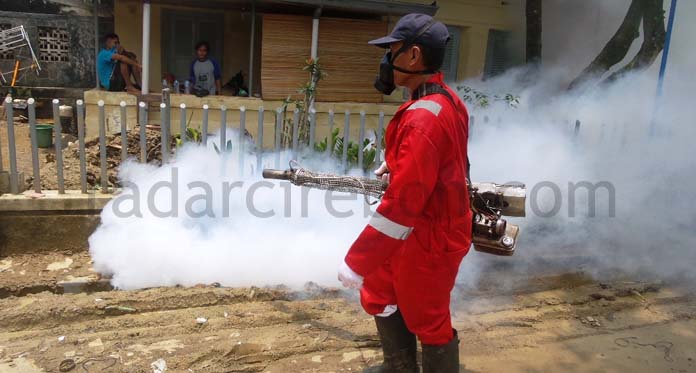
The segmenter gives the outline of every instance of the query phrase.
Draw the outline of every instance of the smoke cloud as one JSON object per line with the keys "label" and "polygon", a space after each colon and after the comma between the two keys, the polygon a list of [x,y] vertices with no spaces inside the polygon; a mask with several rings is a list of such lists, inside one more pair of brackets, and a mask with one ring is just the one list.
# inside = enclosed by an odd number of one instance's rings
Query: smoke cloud
{"label": "smoke cloud", "polygon": [[[365,225],[370,211],[363,198],[343,193],[328,194],[322,191],[297,188],[285,182],[264,181],[259,177],[236,178],[239,163],[236,150],[222,158],[211,145],[220,139],[214,137],[207,148],[190,144],[181,149],[175,161],[162,167],[130,163],[124,166],[120,176],[127,186],[122,195],[108,204],[102,214],[102,224],[90,238],[89,244],[95,267],[99,272],[112,275],[112,285],[125,289],[161,286],[208,284],[217,282],[224,286],[251,286],[284,285],[298,289],[310,281],[326,285],[338,285],[336,271],[352,241]],[[309,159],[303,166],[317,170],[338,170],[335,164]],[[255,157],[246,157],[245,170],[255,166]],[[290,155],[284,153],[281,157],[282,168],[286,168]],[[275,156],[270,154],[263,162],[273,166]],[[227,138],[239,138],[233,131],[228,131]],[[142,216],[136,216],[136,209]]]}

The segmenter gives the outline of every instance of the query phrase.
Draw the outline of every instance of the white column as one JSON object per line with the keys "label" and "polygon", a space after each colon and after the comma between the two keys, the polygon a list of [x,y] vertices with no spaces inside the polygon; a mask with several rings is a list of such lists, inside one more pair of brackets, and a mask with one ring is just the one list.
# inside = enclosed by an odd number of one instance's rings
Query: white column
{"label": "white column", "polygon": [[255,1],[252,1],[251,19],[250,42],[250,49],[249,53],[250,57],[249,60],[248,83],[249,97],[253,97],[253,87],[254,77],[253,73],[254,67],[254,62],[255,40],[255,27],[256,14]]}
{"label": "white column", "polygon": [[311,58],[316,60],[318,52],[317,50],[318,46],[318,36],[319,20],[319,16],[321,12],[321,8],[319,8],[315,11],[312,23],[312,27],[311,50]]}
{"label": "white column", "polygon": [[143,0],[143,17],[142,24],[143,28],[142,33],[142,71],[141,94],[145,95],[149,93],[150,60],[150,35],[151,5],[149,0]]}
{"label": "white column", "polygon": [[100,40],[98,24],[98,11],[99,9],[98,2],[95,0],[93,6],[93,20],[94,24],[95,50],[95,82],[96,83],[95,88],[98,89],[100,88],[100,84],[98,71],[96,67],[97,66],[98,56],[100,49]]}
{"label": "white column", "polygon": [[[321,6],[315,9],[313,16],[312,25],[311,53],[310,51],[312,60],[316,60],[318,56],[318,45],[319,19],[321,15],[322,10]],[[310,111],[315,109],[314,100],[313,98],[309,104]],[[314,88],[314,83],[312,83],[312,88]],[[311,82],[314,82],[313,78]]]}

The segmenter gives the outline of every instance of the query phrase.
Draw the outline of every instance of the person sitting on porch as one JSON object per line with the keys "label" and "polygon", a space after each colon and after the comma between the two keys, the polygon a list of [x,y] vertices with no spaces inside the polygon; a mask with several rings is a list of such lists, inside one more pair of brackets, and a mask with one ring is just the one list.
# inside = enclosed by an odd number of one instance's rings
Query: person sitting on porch
{"label": "person sitting on porch", "polygon": [[[135,94],[139,94],[139,84],[141,80],[140,76],[142,67],[138,62],[134,54],[125,50],[120,44],[118,35],[114,34],[108,34],[105,38],[105,46],[99,53],[97,59],[97,69],[101,87],[109,91],[116,92],[126,91]],[[135,83],[131,82],[131,77],[135,79]]]}
{"label": "person sitting on porch", "polygon": [[221,74],[220,65],[208,55],[210,47],[209,43],[205,41],[201,41],[196,44],[195,49],[197,58],[191,63],[190,72],[190,80],[192,84],[194,93],[198,96],[215,95],[221,93]]}

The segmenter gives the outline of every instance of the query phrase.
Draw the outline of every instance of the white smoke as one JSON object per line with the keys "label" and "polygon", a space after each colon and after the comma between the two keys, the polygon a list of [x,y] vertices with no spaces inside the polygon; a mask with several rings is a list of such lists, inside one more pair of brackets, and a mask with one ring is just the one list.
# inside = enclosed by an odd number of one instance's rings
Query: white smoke
{"label": "white smoke", "polygon": [[[311,281],[326,285],[337,285],[336,272],[349,246],[365,225],[369,211],[362,198],[336,193],[336,198],[352,199],[330,203],[337,212],[332,214],[325,200],[327,194],[322,191],[302,189],[284,183],[264,181],[267,185],[258,184],[263,181],[259,176],[241,178],[237,177],[238,164],[237,151],[233,150],[228,157],[220,157],[211,144],[219,140],[216,136],[207,147],[188,145],[181,150],[173,162],[162,167],[130,163],[124,166],[120,176],[130,187],[105,207],[102,213],[102,224],[89,240],[91,254],[98,272],[112,275],[113,286],[125,289],[161,286],[208,284],[217,282],[224,286],[254,286],[283,285],[298,288]],[[315,169],[331,169],[332,164],[310,159],[305,166]],[[246,155],[245,169],[250,169],[256,165],[255,156]],[[281,154],[281,168],[287,168],[289,154]],[[264,165],[273,165],[275,155],[265,156]],[[240,181],[242,186],[225,190],[225,184],[231,185]],[[135,200],[143,217],[134,216]],[[228,131],[227,138],[237,138],[235,131]],[[344,217],[338,215],[349,210],[354,216]],[[172,199],[172,188],[177,188],[176,199]],[[158,190],[156,184],[168,183]],[[162,213],[177,216],[160,217]],[[148,207],[148,199],[155,202]]]}
{"label": "white smoke", "polygon": [[[662,279],[686,279],[690,287],[696,284],[692,266],[696,257],[696,239],[692,233],[696,224],[696,161],[693,156],[693,141],[696,131],[693,122],[696,112],[692,97],[695,86],[692,74],[693,49],[685,45],[694,26],[681,22],[675,28],[662,98],[656,99],[657,81],[660,59],[648,70],[631,75],[609,86],[597,86],[573,92],[566,91],[567,85],[598,52],[604,44],[594,43],[592,48],[574,43],[566,43],[580,48],[558,48],[560,67],[549,64],[543,67],[540,80],[529,84],[530,69],[524,67],[487,82],[472,80],[464,83],[489,92],[521,94],[521,104],[516,110],[498,104],[486,109],[473,109],[476,120],[470,144],[473,180],[511,180],[524,182],[528,187],[527,218],[510,220],[521,225],[522,231],[516,256],[505,260],[510,266],[524,268],[530,263],[546,257],[583,256],[593,258],[592,265],[583,270],[598,278],[624,274]],[[586,189],[578,188],[573,199],[573,190],[567,185],[585,181],[594,184],[609,182],[615,190],[615,215],[611,216],[607,190],[600,187],[592,204]],[[460,273],[460,284],[474,286],[485,257],[478,256],[465,262]],[[542,189],[536,197],[530,192],[542,182],[552,182],[562,193],[555,199],[548,187]],[[540,216],[530,207],[535,201],[543,213],[557,205],[560,211],[550,217]],[[578,22],[585,16],[563,9],[564,17]],[[692,11],[696,11],[696,4],[686,4],[677,15]],[[612,3],[604,5],[625,13],[627,6]],[[580,120],[579,135],[574,135],[575,121]],[[575,214],[571,215],[570,200],[575,200]],[[622,15],[612,20],[614,27],[618,27]],[[597,25],[591,23],[583,26],[588,32]],[[567,1],[550,2],[562,7]],[[489,124],[482,123],[484,116],[489,118]],[[595,215],[591,215],[591,205],[595,207]],[[544,48],[554,45],[545,41]],[[611,34],[600,39],[607,41]],[[561,16],[555,22],[564,22]],[[586,33],[576,30],[575,35]]]}

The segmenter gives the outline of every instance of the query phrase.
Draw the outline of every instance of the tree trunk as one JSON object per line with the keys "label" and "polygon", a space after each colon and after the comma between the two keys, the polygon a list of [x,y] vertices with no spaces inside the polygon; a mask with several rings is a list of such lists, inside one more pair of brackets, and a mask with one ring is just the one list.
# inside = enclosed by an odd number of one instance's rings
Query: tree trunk
{"label": "tree trunk", "polygon": [[542,45],[542,0],[526,0],[526,59],[527,63],[538,63],[541,61]]}
{"label": "tree trunk", "polygon": [[643,12],[643,19],[644,39],[641,48],[635,57],[624,67],[610,75],[604,82],[612,82],[622,77],[627,73],[631,71],[638,71],[647,68],[653,64],[664,47],[666,34],[665,25],[664,21],[665,17],[662,0],[645,1]]}
{"label": "tree trunk", "polygon": [[647,67],[652,64],[664,47],[665,35],[663,0],[632,0],[625,18],[617,31],[590,65],[584,69],[580,75],[570,84],[568,89],[573,89],[586,82],[600,79],[610,68],[623,60],[626,56],[632,44],[640,35],[639,29],[642,19],[643,25],[644,40],[640,50],[633,60],[621,69],[607,78],[606,82],[611,82],[622,76],[627,72]]}

